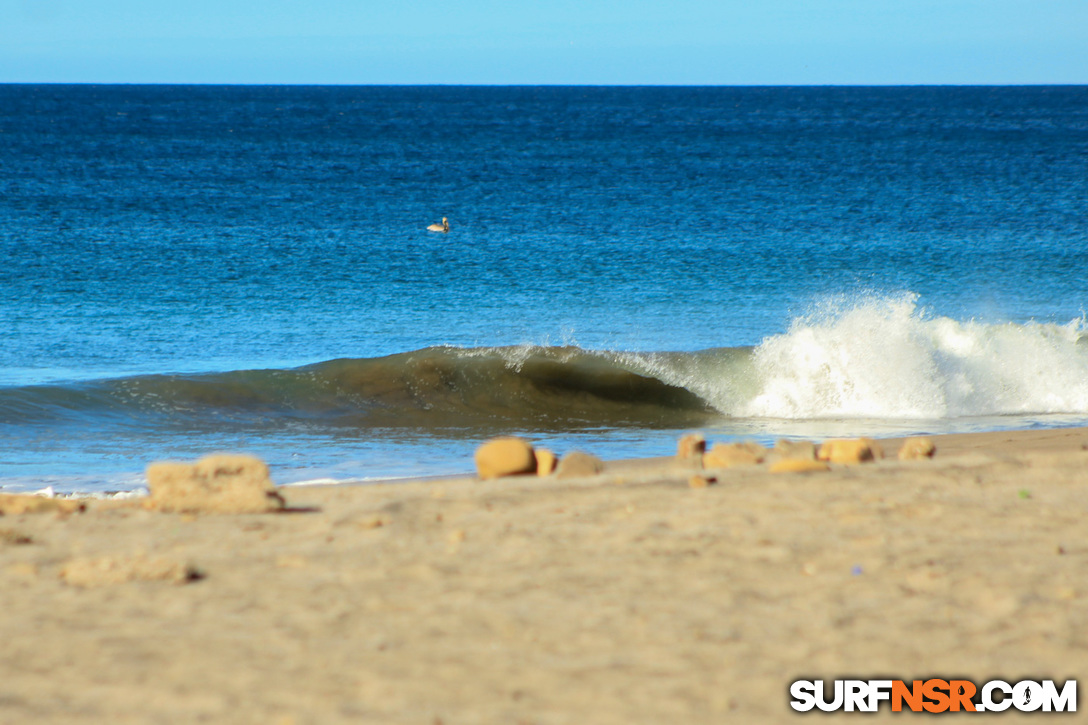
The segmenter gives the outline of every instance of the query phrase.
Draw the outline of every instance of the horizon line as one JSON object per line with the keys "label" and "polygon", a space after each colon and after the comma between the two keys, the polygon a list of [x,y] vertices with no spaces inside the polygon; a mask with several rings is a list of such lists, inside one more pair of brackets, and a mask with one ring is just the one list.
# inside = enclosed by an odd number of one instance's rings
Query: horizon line
{"label": "horizon line", "polygon": [[748,83],[722,84],[688,83],[424,83],[378,82],[355,83],[321,82],[306,83],[292,82],[137,81],[0,81],[0,86],[198,86],[221,87],[357,87],[464,88],[539,88],[543,87],[566,88],[974,88],[1063,87],[1071,88],[1088,87],[1088,81],[1075,83],[1057,82],[995,83],[968,82],[924,83]]}

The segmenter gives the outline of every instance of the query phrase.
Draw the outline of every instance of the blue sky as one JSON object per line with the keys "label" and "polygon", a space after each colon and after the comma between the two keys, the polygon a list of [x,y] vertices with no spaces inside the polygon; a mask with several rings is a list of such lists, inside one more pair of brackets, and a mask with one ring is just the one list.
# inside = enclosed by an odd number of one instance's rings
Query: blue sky
{"label": "blue sky", "polygon": [[173,0],[0,0],[0,82],[423,84],[683,84],[729,85],[832,84],[1088,84],[1088,0],[509,0]]}

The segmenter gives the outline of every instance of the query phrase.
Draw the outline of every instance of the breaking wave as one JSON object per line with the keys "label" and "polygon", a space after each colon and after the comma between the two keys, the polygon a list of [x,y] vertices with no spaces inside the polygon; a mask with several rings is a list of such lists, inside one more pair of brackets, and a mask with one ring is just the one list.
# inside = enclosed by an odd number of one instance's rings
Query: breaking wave
{"label": "breaking wave", "polygon": [[751,417],[937,419],[983,416],[1088,413],[1088,347],[1084,346],[1085,322],[1083,318],[1065,324],[960,322],[946,317],[930,317],[918,309],[914,295],[830,309],[794,322],[786,334],[765,339],[754,352],[753,363],[759,372],[756,393],[727,410],[731,414]]}
{"label": "breaking wave", "polygon": [[819,419],[932,419],[1012,415],[1088,414],[1088,355],[1084,318],[1064,324],[1018,323],[991,324],[926,315],[912,295],[833,306],[794,321],[787,332],[764,339],[758,346],[664,353],[594,351],[571,347],[520,346],[479,348],[435,347],[378,358],[333,360],[299,368],[186,375],[153,375],[57,385],[0,388],[0,425],[172,421],[180,425],[259,424],[278,425],[286,421],[358,427],[409,427],[432,430],[511,426],[527,429],[618,427],[680,428],[705,425],[724,418]]}

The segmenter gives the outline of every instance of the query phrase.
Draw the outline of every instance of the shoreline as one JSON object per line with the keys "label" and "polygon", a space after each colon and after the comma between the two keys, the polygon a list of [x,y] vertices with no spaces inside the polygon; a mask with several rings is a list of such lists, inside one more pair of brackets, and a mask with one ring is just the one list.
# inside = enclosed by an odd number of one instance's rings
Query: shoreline
{"label": "shoreline", "polygon": [[715,486],[691,488],[692,468],[672,458],[613,460],[596,476],[566,479],[519,477],[480,481],[469,475],[354,485],[278,486],[289,511],[275,514],[172,514],[146,510],[139,502],[87,500],[85,511],[0,515],[0,633],[9,655],[0,666],[0,713],[14,722],[231,722],[249,723],[408,722],[656,723],[777,722],[790,716],[788,686],[795,679],[961,677],[975,681],[1081,677],[1088,632],[1088,427],[936,435],[933,460],[897,461],[898,439],[880,439],[886,459],[814,473],[773,474],[759,465],[720,470]]}
{"label": "shoreline", "polygon": [[[92,474],[68,475],[24,474],[0,484],[0,494],[27,494],[52,495],[65,498],[113,498],[147,494],[147,485],[141,469],[131,469],[121,473],[107,474],[101,479]],[[432,459],[424,464],[430,471],[385,474],[362,470],[340,475],[328,475],[327,465],[321,465],[310,475],[301,475],[302,468],[280,467],[273,471],[273,480],[284,487],[357,486],[382,485],[472,477],[471,444],[466,444],[464,454],[455,460],[444,452],[441,458],[443,465],[439,468]],[[1047,437],[1050,432],[1072,430],[1087,426],[1072,424],[1050,425],[1018,429],[1005,427],[971,432],[943,433],[924,432],[874,436],[893,458],[898,446],[904,438],[921,436],[948,441],[970,440],[970,436],[1011,434],[1018,440],[1030,440],[1038,436]],[[639,444],[640,453],[633,456],[622,455],[605,458],[612,466],[643,466],[644,462],[668,457],[677,438],[684,433],[699,430],[694,428],[663,433],[655,430],[655,442]],[[755,441],[771,448],[778,439],[819,441],[834,438],[840,435],[811,436],[721,433],[719,438],[712,426],[703,429],[712,442],[732,442]],[[594,441],[544,446],[562,453],[578,450],[597,453]],[[417,460],[426,460],[428,443],[424,442],[411,447],[405,446],[399,455],[403,458],[414,455]],[[244,446],[234,449],[228,446],[217,450],[242,452],[259,457],[270,452],[259,448],[250,450]],[[157,458],[150,454],[142,458],[145,466],[155,460],[183,460],[171,457]],[[516,433],[532,441],[536,440],[532,433]],[[871,434],[851,431],[841,437]],[[209,446],[204,454],[218,449]],[[485,438],[478,438],[474,445],[478,445]]]}

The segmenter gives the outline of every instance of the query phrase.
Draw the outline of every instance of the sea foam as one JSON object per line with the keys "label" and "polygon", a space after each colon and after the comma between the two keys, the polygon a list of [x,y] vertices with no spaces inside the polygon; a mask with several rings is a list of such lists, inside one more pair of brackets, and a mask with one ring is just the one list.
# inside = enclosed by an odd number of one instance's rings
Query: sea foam
{"label": "sea foam", "polygon": [[1042,323],[987,323],[930,316],[918,307],[915,295],[867,300],[848,305],[833,305],[815,314],[794,320],[787,333],[766,338],[752,351],[755,385],[752,396],[708,394],[709,401],[728,416],[794,419],[835,418],[931,419],[976,416],[1075,413],[1088,413],[1088,350],[1081,342],[1087,328],[1083,317],[1063,325]]}

